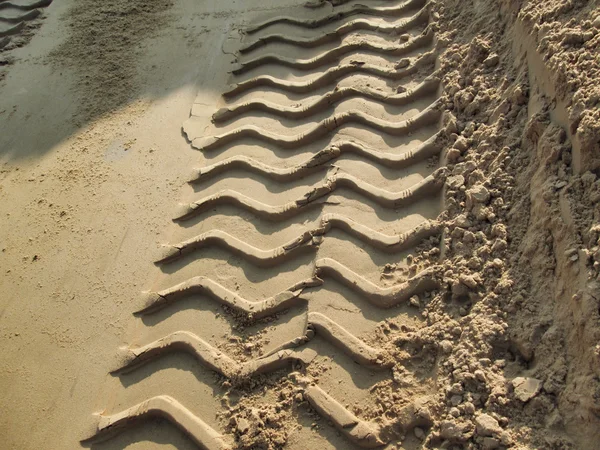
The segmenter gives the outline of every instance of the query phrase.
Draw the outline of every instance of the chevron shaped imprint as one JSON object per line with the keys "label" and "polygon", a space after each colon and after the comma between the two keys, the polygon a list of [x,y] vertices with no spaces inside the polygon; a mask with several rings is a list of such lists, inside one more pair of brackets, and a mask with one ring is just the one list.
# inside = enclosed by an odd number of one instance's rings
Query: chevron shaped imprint
{"label": "chevron shaped imprint", "polygon": [[436,92],[440,84],[440,79],[432,75],[415,87],[400,94],[391,94],[369,87],[337,87],[333,90],[320,97],[312,103],[301,107],[284,107],[267,101],[257,100],[219,109],[212,117],[213,123],[218,123],[231,120],[247,112],[259,111],[289,119],[300,119],[309,117],[330,107],[343,100],[357,97],[372,100],[384,104],[401,106],[409,104]]}
{"label": "chevron shaped imprint", "polygon": [[[46,7],[52,3],[52,0],[25,0],[16,2],[6,1],[0,1],[0,50],[12,42],[10,37],[19,33],[25,28],[27,22],[35,19],[40,16],[41,12],[38,8]],[[2,24],[8,24],[7,26]]]}
{"label": "chevron shaped imprint", "polygon": [[262,87],[274,88],[284,92],[299,94],[311,93],[320,88],[332,85],[347,76],[357,74],[365,74],[391,80],[400,80],[416,73],[422,68],[435,65],[438,51],[435,47],[433,50],[424,53],[414,60],[406,58],[401,60],[394,69],[366,63],[361,61],[353,61],[333,67],[314,78],[306,81],[291,81],[283,80],[267,75],[257,76],[231,86],[222,94],[226,99],[238,96],[248,91]]}
{"label": "chevron shaped imprint", "polygon": [[40,10],[36,9],[22,13],[23,12],[16,12],[22,10],[17,10],[13,11],[0,9],[0,22],[11,23],[19,23],[32,20],[36,18],[41,14]]}
{"label": "chevron shaped imprint", "polygon": [[440,140],[444,133],[440,131],[414,149],[400,154],[384,153],[367,147],[363,144],[352,141],[338,141],[317,153],[305,162],[295,166],[285,169],[269,166],[257,160],[242,155],[229,158],[205,167],[194,169],[190,184],[206,180],[213,176],[235,169],[257,173],[272,180],[283,182],[297,180],[317,171],[331,168],[330,162],[345,153],[351,153],[376,162],[384,166],[394,168],[404,168],[433,156],[437,156],[441,153],[442,147]]}
{"label": "chevron shaped imprint", "polygon": [[[375,423],[362,420],[356,416],[317,385],[312,380],[293,373],[292,375],[298,384],[304,388],[303,394],[306,399],[317,412],[331,421],[338,430],[343,433],[346,438],[355,444],[363,448],[376,448],[388,444],[392,439],[397,438],[397,431],[386,429]],[[431,426],[431,418],[427,403],[427,397],[416,400],[399,409],[394,425],[404,434],[418,426]]]}
{"label": "chevron shaped imprint", "polygon": [[368,368],[377,370],[382,369],[386,369],[393,366],[393,361],[384,351],[372,347],[368,345],[339,324],[321,313],[312,312],[308,314],[307,336],[310,335],[308,331],[309,330],[339,348],[357,363]]}
{"label": "chevron shaped imprint", "polygon": [[395,209],[414,202],[427,195],[437,192],[443,187],[447,173],[447,168],[439,168],[435,172],[409,188],[399,192],[391,192],[371,185],[351,175],[345,174],[337,174],[330,177],[322,184],[312,189],[299,199],[279,206],[274,206],[266,204],[233,190],[224,190],[188,205],[183,205],[180,209],[180,214],[173,220],[182,222],[219,204],[228,204],[245,209],[260,217],[267,218],[271,220],[279,220],[296,215],[305,207],[329,195],[338,188],[345,188],[364,196],[387,208]]}
{"label": "chevron shaped imprint", "polygon": [[410,230],[401,234],[388,235],[373,230],[351,219],[339,214],[326,214],[321,218],[322,233],[325,234],[332,228],[337,228],[380,250],[392,253],[396,253],[405,249],[416,246],[425,239],[441,233],[443,227],[441,223],[437,221],[427,221]]}
{"label": "chevron shaped imprint", "polygon": [[151,314],[179,300],[190,296],[199,294],[208,296],[224,305],[246,314],[254,319],[258,319],[278,312],[306,301],[299,297],[305,289],[316,286],[321,285],[323,281],[313,278],[304,280],[277,294],[264,300],[252,301],[245,299],[233,291],[206,277],[195,277],[170,288],[157,292],[150,292],[145,295],[145,306],[135,313],[141,315]]}
{"label": "chevron shaped imprint", "polygon": [[306,335],[299,337],[284,345],[283,349],[279,349],[267,355],[245,363],[238,363],[194,334],[184,331],[175,332],[144,346],[127,350],[123,365],[113,373],[118,374],[130,372],[146,362],[174,351],[184,351],[190,353],[204,366],[228,378],[244,378],[258,374],[275,371],[284,368],[292,363],[301,362],[307,365],[314,359],[317,353],[313,350],[306,348],[300,351],[285,348],[291,346],[295,347],[303,345],[317,335],[340,349],[357,363],[371,369],[387,369],[394,363],[386,353],[368,345],[340,325],[322,314],[316,313],[309,313]]}
{"label": "chevron shaped imprint", "polygon": [[262,129],[252,125],[243,126],[220,135],[192,139],[192,145],[199,150],[213,150],[240,139],[251,138],[283,148],[294,149],[312,142],[329,134],[345,125],[352,124],[364,125],[375,130],[395,136],[405,136],[421,127],[434,124],[440,121],[442,114],[440,107],[442,102],[439,98],[424,110],[408,119],[397,123],[382,120],[361,112],[355,111],[338,113],[316,124],[312,128],[305,132],[290,136],[285,136]]}
{"label": "chevron shaped imprint", "polygon": [[309,248],[316,249],[320,243],[314,238],[323,234],[321,229],[307,231],[297,238],[283,245],[270,250],[261,250],[221,230],[216,229],[202,234],[178,244],[164,247],[161,258],[156,263],[167,263],[179,258],[182,256],[202,247],[217,246],[224,248],[238,255],[243,257],[256,265],[265,266],[270,266],[275,265],[301,251]]}
{"label": "chevron shaped imprint", "polygon": [[314,238],[323,236],[333,228],[342,230],[379,249],[391,252],[397,252],[403,249],[417,244],[424,239],[440,232],[442,226],[437,222],[428,221],[405,233],[394,235],[388,235],[375,231],[344,216],[336,214],[329,214],[322,217],[319,228],[306,231],[297,238],[283,245],[270,250],[261,250],[221,230],[212,230],[177,244],[164,246],[162,258],[157,261],[158,264],[171,262],[197,249],[214,245],[225,248],[257,265],[266,266],[277,264],[282,260],[291,256],[301,249],[312,248],[316,249],[321,241]]}
{"label": "chevron shaped imprint", "polygon": [[30,2],[22,1],[14,2],[8,1],[4,1],[0,2],[0,11],[7,9],[16,9],[24,11],[32,10],[37,8],[46,7],[50,5],[53,0],[34,0]]}
{"label": "chevron shaped imprint", "polygon": [[400,5],[388,7],[373,7],[361,4],[356,4],[345,10],[341,11],[316,19],[299,19],[292,17],[284,16],[272,18],[253,26],[249,27],[244,31],[248,34],[253,34],[261,30],[276,24],[286,24],[303,28],[317,28],[342,19],[356,15],[361,14],[378,17],[391,17],[398,16],[412,9],[417,9],[425,5],[426,0],[410,0]]}
{"label": "chevron shaped imprint", "polygon": [[307,365],[316,357],[316,352],[310,349],[304,349],[300,351],[290,350],[282,350],[270,355],[242,363],[237,362],[199,337],[187,331],[177,331],[147,345],[137,348],[127,349],[123,365],[112,373],[121,374],[129,372],[149,361],[174,351],[182,351],[190,353],[201,364],[211,370],[230,379],[241,379],[260,374],[276,371],[300,362]]}
{"label": "chevron shaped imprint", "polygon": [[[99,416],[96,435],[87,441],[95,443],[104,440],[134,424],[138,421],[154,417],[160,417],[167,420],[176,426],[194,442],[199,448],[207,450],[231,450],[230,446],[222,435],[207,424],[176,400],[169,396],[163,395],[154,397],[116,414]],[[319,414],[331,421],[336,428],[351,442],[363,448],[376,448],[387,444],[391,437],[390,433],[384,433],[382,429],[378,424],[360,419],[311,380],[293,372],[292,376],[301,388],[305,399]],[[431,421],[423,411],[418,401],[401,409],[399,416],[401,429],[405,432],[417,426],[429,425]]]}
{"label": "chevron shaped imprint", "polygon": [[[200,448],[208,450],[227,450],[231,448],[223,436],[170,396],[163,395],[154,397],[114,415],[100,416],[97,433],[90,441],[97,442],[107,438],[140,420],[155,417],[161,417],[172,423],[184,432]],[[380,438],[380,430],[378,425],[361,420],[345,408],[317,385],[309,385],[308,381],[300,381],[304,384],[303,394],[310,404],[318,413],[327,418],[352,442],[364,448],[375,448],[383,445],[387,442]]]}
{"label": "chevron shaped imprint", "polygon": [[[251,78],[232,87],[222,96],[230,98],[264,86],[287,92],[305,94],[332,85],[346,76],[366,74],[389,80],[400,80],[426,68],[432,74],[414,88],[399,94],[381,92],[369,87],[336,87],[313,102],[297,107],[289,107],[262,100],[248,101],[222,108],[212,116],[215,124],[233,120],[246,113],[261,112],[287,119],[307,119],[348,98],[362,98],[388,105],[405,105],[437,92],[441,81],[435,69],[438,46],[433,27],[429,25],[429,8],[426,0],[411,0],[398,6],[376,7],[356,4],[315,20],[300,20],[290,17],[273,18],[247,30],[250,35],[279,22],[305,28],[316,28],[360,14],[383,17],[395,17],[414,9],[412,17],[389,24],[362,18],[342,23],[335,30],[316,37],[294,38],[279,34],[260,37],[240,50],[243,55],[273,42],[309,48],[340,40],[340,45],[308,59],[293,59],[271,54],[250,59],[232,71],[236,76],[269,63],[308,71],[333,63],[354,51],[399,56],[424,48],[420,56],[402,59],[392,68],[354,61],[333,67],[308,80],[292,82],[265,75]],[[272,350],[266,355],[244,362],[237,361],[192,332],[180,330],[142,346],[123,349],[121,367],[112,373],[119,375],[135,370],[141,365],[174,352],[187,352],[202,366],[231,380],[242,381],[246,378],[284,369],[301,389],[303,397],[317,413],[328,419],[350,442],[366,449],[385,446],[415,426],[430,423],[419,414],[416,401],[400,410],[393,423],[362,420],[310,379],[293,372],[297,365],[310,365],[319,354],[307,344],[316,338],[327,342],[358,364],[370,370],[387,370],[394,365],[394,358],[385,350],[365,342],[332,318],[318,312],[307,312],[304,333]],[[241,154],[196,170],[189,182],[199,182],[232,169],[251,171],[280,182],[290,181],[324,169],[335,169],[319,184],[294,201],[273,206],[233,190],[224,190],[183,207],[177,220],[185,220],[222,203],[245,209],[262,218],[278,221],[301,213],[304,207],[322,204],[338,188],[355,192],[385,208],[397,209],[441,190],[449,171],[442,167],[409,188],[399,192],[390,192],[339,170],[331,163],[343,154],[350,153],[390,168],[403,168],[441,153],[443,132],[439,131],[415,149],[400,154],[383,152],[351,139],[336,141],[303,162],[292,167],[276,168]],[[306,290],[323,285],[329,276],[379,308],[391,308],[406,301],[413,295],[439,288],[439,267],[430,267],[398,285],[380,287],[330,257],[315,260],[314,275],[268,298],[249,300],[209,278],[197,276],[162,291],[146,293],[140,315],[151,314],[182,299],[198,295],[206,297],[247,316],[251,322],[299,305],[307,306]],[[285,244],[266,250],[258,248],[220,229],[212,230],[165,248],[157,264],[167,264],[191,252],[213,245],[240,256],[259,266],[273,266],[304,251],[315,250],[331,230],[336,229],[380,250],[397,253],[443,231],[441,223],[433,219],[403,233],[384,234],[341,214],[323,214],[319,223]],[[193,139],[192,146],[201,150],[213,150],[242,138],[254,139],[287,149],[294,149],[328,135],[349,124],[363,125],[373,130],[395,136],[405,136],[422,127],[438,124],[442,115],[440,98],[408,120],[397,122],[386,121],[360,112],[338,113],[311,126],[307,131],[291,136],[281,135],[249,124],[218,135]],[[97,437],[102,438],[148,417],[162,417],[177,426],[201,448],[212,450],[231,449],[231,444],[226,438],[172,397],[161,394],[113,415],[99,416]],[[421,24],[426,30],[402,45],[387,45],[352,36],[340,38],[356,30],[369,30],[377,33],[398,34]],[[332,6],[344,5],[348,0],[328,0]]]}
{"label": "chevron shaped imprint", "polygon": [[382,436],[382,431],[378,424],[361,420],[308,378],[297,377],[298,383],[304,388],[303,392],[304,396],[311,406],[322,416],[330,420],[339,431],[349,440],[355,444],[363,448],[376,448],[386,444],[390,441]]}
{"label": "chevron shaped imprint", "polygon": [[315,0],[307,2],[306,2],[303,6],[307,8],[319,8],[327,4],[329,4],[334,7],[343,5],[344,4],[348,3],[353,0]]}
{"label": "chevron shaped imprint", "polygon": [[25,26],[25,22],[21,22],[11,27],[5,28],[4,29],[0,28],[0,37],[5,37],[14,35],[19,33]]}
{"label": "chevron shaped imprint", "polygon": [[330,258],[324,258],[316,261],[316,266],[315,273],[318,278],[329,277],[334,278],[350,289],[354,291],[371,303],[381,308],[390,308],[407,301],[411,296],[439,288],[439,283],[436,276],[436,268],[429,268],[422,271],[415,276],[400,284],[384,288],[376,285],[337,261]]}
{"label": "chevron shaped imprint", "polygon": [[96,435],[88,441],[97,442],[104,440],[134,424],[138,421],[154,417],[159,417],[167,420],[176,426],[194,442],[200,448],[206,450],[227,450],[232,449],[223,436],[195,415],[176,400],[169,396],[161,395],[152,398],[116,414],[107,416],[101,415],[99,418]]}
{"label": "chevron shaped imprint", "polygon": [[229,170],[239,169],[259,173],[271,179],[279,181],[290,181],[302,178],[311,173],[332,167],[328,163],[338,157],[341,152],[339,148],[335,147],[329,147],[318,152],[313,156],[304,162],[291,168],[280,168],[272,167],[254,159],[241,155],[232,157],[214,164],[195,169],[190,181],[192,183],[205,180],[213,176],[224,173]]}
{"label": "chevron shaped imprint", "polygon": [[269,64],[273,64],[303,70],[309,70],[316,69],[332,62],[339,62],[339,59],[346,54],[358,51],[366,51],[378,54],[401,56],[411,52],[416,49],[431,44],[434,40],[434,33],[431,28],[427,28],[422,34],[401,45],[386,45],[375,44],[364,38],[356,38],[351,42],[346,43],[327,51],[316,57],[304,60],[282,57],[276,54],[272,54],[264,55],[248,61],[240,63],[239,67],[232,70],[231,73],[235,75],[240,75],[258,67]]}
{"label": "chevron shaped imprint", "polygon": [[383,34],[389,34],[398,35],[421,23],[427,23],[429,20],[429,8],[425,7],[411,17],[394,24],[382,23],[375,22],[367,19],[359,19],[353,20],[342,25],[335,30],[315,37],[307,38],[296,38],[281,34],[273,34],[261,37],[243,47],[239,50],[241,54],[246,54],[269,44],[274,43],[285,44],[305,48],[313,48],[331,42],[338,41],[343,36],[355,31],[363,30],[374,31]]}

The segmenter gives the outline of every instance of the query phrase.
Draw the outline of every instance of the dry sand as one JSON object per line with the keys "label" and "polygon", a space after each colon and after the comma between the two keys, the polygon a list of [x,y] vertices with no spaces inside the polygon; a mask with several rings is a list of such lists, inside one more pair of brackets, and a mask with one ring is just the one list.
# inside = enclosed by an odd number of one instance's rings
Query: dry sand
{"label": "dry sand", "polygon": [[[6,449],[123,449],[204,448],[261,449],[433,448],[595,449],[600,441],[600,115],[600,6],[597,1],[480,0],[396,1],[262,1],[125,0],[41,2],[14,0],[0,3],[0,17],[13,18],[33,11],[0,50],[0,286],[1,387],[0,441]],[[20,22],[1,20],[0,34]]]}

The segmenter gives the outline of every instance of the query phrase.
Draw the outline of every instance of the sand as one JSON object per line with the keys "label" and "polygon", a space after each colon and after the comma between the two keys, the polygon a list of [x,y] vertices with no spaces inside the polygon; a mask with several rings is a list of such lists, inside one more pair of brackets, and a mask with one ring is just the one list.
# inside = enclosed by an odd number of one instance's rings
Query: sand
{"label": "sand", "polygon": [[0,18],[29,14],[0,51],[0,251],[0,317],[2,406],[0,436],[4,448],[184,449],[509,448],[595,449],[600,438],[600,209],[598,96],[600,7],[596,1],[390,1],[268,2],[122,1],[36,2],[21,0],[0,9]]}

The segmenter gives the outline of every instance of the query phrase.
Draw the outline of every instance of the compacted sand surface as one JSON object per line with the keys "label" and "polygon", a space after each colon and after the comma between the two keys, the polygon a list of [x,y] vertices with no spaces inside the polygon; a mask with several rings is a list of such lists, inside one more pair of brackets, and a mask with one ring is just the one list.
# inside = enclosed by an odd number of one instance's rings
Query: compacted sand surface
{"label": "compacted sand surface", "polygon": [[2,342],[0,440],[6,449],[342,449],[365,448],[406,449],[596,449],[600,440],[600,49],[600,5],[597,1],[475,0],[196,1],[192,0],[0,1],[0,338]]}

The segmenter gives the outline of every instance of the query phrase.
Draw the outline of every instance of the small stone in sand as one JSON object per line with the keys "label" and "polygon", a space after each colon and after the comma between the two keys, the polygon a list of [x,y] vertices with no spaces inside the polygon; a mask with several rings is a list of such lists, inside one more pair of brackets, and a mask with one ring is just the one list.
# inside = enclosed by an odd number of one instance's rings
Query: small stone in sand
{"label": "small stone in sand", "polygon": [[542,383],[540,380],[534,378],[518,377],[512,380],[512,384],[514,389],[515,397],[521,401],[526,402],[537,395],[541,389]]}

